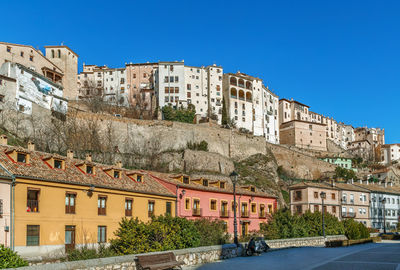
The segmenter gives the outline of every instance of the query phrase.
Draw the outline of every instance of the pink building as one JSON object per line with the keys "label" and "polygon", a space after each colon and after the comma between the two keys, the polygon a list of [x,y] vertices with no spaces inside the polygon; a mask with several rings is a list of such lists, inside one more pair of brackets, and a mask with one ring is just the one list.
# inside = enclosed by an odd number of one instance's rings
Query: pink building
{"label": "pink building", "polygon": [[[189,219],[204,218],[219,219],[225,222],[227,232],[233,235],[234,229],[234,208],[233,187],[231,183],[224,180],[213,180],[204,178],[192,179],[186,175],[170,175],[158,173],[152,173],[152,176],[171,191],[176,193],[177,199],[177,216]],[[244,186],[236,188],[236,200],[239,207],[237,210],[238,235],[245,235],[251,231],[258,231],[260,228],[260,223],[266,223],[270,214],[274,212],[277,208],[277,197],[258,191],[254,186]]]}
{"label": "pink building", "polygon": [[[5,247],[10,247],[10,233],[11,229],[10,227],[11,223],[10,216],[10,200],[11,182],[11,178],[9,182],[4,180],[3,179],[0,183],[0,244],[7,246]],[[2,169],[0,169],[0,175],[4,177],[9,177],[9,175]]]}

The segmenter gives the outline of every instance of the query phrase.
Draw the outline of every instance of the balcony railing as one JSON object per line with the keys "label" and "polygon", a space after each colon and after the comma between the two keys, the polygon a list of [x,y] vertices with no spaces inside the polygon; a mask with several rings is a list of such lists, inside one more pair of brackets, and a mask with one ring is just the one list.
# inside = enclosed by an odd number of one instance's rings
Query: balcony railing
{"label": "balcony railing", "polygon": [[220,217],[224,218],[228,218],[229,216],[229,211],[227,210],[221,210],[220,213]]}
{"label": "balcony railing", "polygon": [[37,200],[27,200],[27,212],[39,212],[39,201]]}
{"label": "balcony railing", "polygon": [[355,218],[356,214],[355,212],[342,212],[342,217],[345,218]]}
{"label": "balcony railing", "polygon": [[267,113],[269,115],[273,115],[273,112],[268,110]]}
{"label": "balcony railing", "polygon": [[265,219],[267,216],[265,212],[264,213],[262,212],[260,213],[259,214],[259,218],[261,219]]}
{"label": "balcony railing", "polygon": [[241,217],[244,218],[248,218],[250,216],[250,212],[248,211],[241,211]]}
{"label": "balcony railing", "polygon": [[193,208],[192,211],[192,216],[201,216],[202,214],[202,209],[200,208]]}

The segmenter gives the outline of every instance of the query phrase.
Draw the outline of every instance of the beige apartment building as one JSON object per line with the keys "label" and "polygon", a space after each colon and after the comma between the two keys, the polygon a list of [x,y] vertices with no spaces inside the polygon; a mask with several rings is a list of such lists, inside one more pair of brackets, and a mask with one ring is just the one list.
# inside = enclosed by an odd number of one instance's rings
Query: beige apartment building
{"label": "beige apartment building", "polygon": [[309,149],[319,151],[326,151],[326,138],[325,125],[306,121],[298,120],[291,120],[293,121],[286,122],[280,125],[280,143],[282,144],[293,145],[297,147]]}
{"label": "beige apartment building", "polygon": [[324,211],[330,213],[340,219],[340,202],[339,200],[340,190],[334,186],[323,183],[306,182],[302,182],[289,187],[290,197],[290,207],[292,214],[303,214],[307,211],[315,212],[322,211],[322,203],[321,192],[324,192],[326,197],[324,200]]}
{"label": "beige apartment building", "polygon": [[76,84],[77,78],[78,55],[66,46],[46,46],[44,55],[39,49],[35,49],[33,46],[0,42],[0,66],[6,62],[14,62],[22,65],[42,75],[58,84],[62,84],[64,88],[63,93],[63,98],[74,99],[77,97],[77,88]]}

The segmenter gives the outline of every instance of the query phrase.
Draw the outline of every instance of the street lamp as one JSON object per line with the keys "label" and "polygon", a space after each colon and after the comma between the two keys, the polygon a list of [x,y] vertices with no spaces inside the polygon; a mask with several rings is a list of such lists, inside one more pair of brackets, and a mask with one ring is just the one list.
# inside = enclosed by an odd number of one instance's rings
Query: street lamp
{"label": "street lamp", "polygon": [[322,192],[321,191],[320,196],[322,200],[322,223],[323,235],[324,239],[326,238],[325,233],[325,228],[324,213],[325,212],[324,209],[324,199],[326,198],[326,194],[325,192]]}
{"label": "street lamp", "polygon": [[236,210],[236,185],[238,176],[237,172],[233,171],[230,175],[231,180],[233,185],[234,203],[234,242],[237,246],[238,244],[237,225]]}
{"label": "street lamp", "polygon": [[384,230],[384,234],[386,234],[386,212],[385,210],[386,198],[383,198],[381,201],[381,202],[383,205],[383,214],[384,220],[383,224]]}

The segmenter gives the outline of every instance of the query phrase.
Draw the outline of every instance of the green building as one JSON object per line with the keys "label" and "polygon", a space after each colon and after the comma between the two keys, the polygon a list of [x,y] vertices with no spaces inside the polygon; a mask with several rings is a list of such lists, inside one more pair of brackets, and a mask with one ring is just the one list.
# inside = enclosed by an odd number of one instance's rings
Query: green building
{"label": "green building", "polygon": [[321,160],[328,162],[337,166],[339,166],[346,169],[352,170],[356,172],[357,172],[357,169],[352,167],[352,159],[350,158],[332,157],[327,157],[325,158],[321,158]]}

